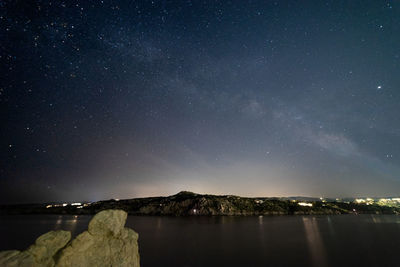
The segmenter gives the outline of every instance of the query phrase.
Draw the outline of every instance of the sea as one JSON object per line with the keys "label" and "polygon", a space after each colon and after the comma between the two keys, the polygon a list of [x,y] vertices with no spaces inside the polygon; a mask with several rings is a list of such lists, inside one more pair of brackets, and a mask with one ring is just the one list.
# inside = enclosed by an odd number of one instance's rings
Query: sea
{"label": "sea", "polygon": [[[310,216],[251,216],[247,217],[231,216],[201,216],[179,217],[153,216],[128,216],[126,225],[139,233],[139,249],[141,266],[242,266],[400,266],[400,216],[394,215],[354,215]],[[74,237],[85,230],[92,216],[84,215],[1,215],[0,220],[0,250],[16,249],[24,250],[39,236],[47,231],[61,229],[71,231]]]}

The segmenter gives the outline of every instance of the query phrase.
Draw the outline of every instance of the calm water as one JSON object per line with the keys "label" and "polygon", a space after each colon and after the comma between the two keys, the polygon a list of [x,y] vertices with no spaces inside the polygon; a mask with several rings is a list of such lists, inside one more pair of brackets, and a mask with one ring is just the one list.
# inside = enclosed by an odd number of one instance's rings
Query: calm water
{"label": "calm water", "polygon": [[[255,217],[146,217],[128,216],[127,225],[139,233],[139,247],[142,266],[289,266],[400,266],[400,216],[384,215],[340,215],[338,216],[295,216]],[[0,216],[0,250],[9,249],[24,249],[32,243],[36,237],[45,232],[54,229],[71,230],[74,236],[85,230],[91,217],[85,216],[33,215],[29,216]]]}

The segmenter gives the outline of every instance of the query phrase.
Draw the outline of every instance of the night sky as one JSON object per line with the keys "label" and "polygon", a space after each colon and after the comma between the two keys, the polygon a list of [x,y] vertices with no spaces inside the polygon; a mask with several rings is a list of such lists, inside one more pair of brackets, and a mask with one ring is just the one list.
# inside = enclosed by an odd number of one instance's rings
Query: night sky
{"label": "night sky", "polygon": [[300,195],[320,197],[373,196],[394,196],[400,193],[400,2],[371,0],[349,1],[153,1],[11,1],[0,1],[0,203],[62,201],[91,201],[114,198],[126,198],[174,194],[182,190],[216,194],[235,194],[245,196],[289,196]]}

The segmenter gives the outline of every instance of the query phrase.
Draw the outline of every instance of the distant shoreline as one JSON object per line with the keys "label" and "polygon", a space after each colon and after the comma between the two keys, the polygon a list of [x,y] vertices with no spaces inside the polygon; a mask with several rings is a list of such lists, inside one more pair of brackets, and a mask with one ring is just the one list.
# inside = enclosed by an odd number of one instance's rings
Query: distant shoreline
{"label": "distant shoreline", "polygon": [[400,198],[376,199],[348,199],[344,200],[332,199],[322,199],[303,197],[279,198],[257,197],[258,198],[243,197],[228,195],[217,195],[199,194],[183,191],[178,194],[166,197],[155,197],[139,198],[119,200],[114,199],[88,203],[25,204],[7,205],[0,205],[0,215],[37,214],[49,214],[92,215],[102,210],[109,209],[121,209],[126,211],[131,215],[188,216],[249,216],[272,215],[322,215],[345,214],[400,214]]}

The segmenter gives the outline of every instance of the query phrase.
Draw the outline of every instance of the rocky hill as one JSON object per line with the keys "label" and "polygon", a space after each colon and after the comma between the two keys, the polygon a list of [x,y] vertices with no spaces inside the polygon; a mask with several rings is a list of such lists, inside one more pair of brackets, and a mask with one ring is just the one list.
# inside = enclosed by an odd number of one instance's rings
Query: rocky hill
{"label": "rocky hill", "polygon": [[156,197],[140,198],[120,200],[108,200],[82,204],[78,206],[74,206],[69,204],[59,205],[22,205],[4,206],[0,207],[0,213],[6,214],[94,214],[105,209],[120,209],[125,211],[132,215],[163,215],[178,216],[201,215],[275,215],[298,214],[336,214],[359,213],[384,214],[400,214],[400,207],[391,207],[374,204],[370,204],[352,202],[324,201],[313,198],[307,198],[307,200],[302,200],[279,198],[252,198],[229,195],[215,195],[199,194],[183,191],[178,194],[166,197]]}

